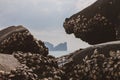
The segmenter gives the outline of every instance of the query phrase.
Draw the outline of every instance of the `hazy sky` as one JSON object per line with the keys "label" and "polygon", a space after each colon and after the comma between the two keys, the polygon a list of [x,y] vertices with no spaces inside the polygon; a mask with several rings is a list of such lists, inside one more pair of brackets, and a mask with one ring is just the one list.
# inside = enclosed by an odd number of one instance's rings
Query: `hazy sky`
{"label": "hazy sky", "polygon": [[87,47],[88,45],[89,44],[85,43],[79,39],[75,38],[74,35],[70,35],[66,34],[63,27],[63,23],[65,19],[65,18],[69,17],[74,14],[83,9],[89,5],[96,1],[97,0],[0,0],[0,29],[13,25],[22,25],[28,28],[31,32],[36,38],[41,40],[43,41],[47,41],[52,43],[56,45],[61,42],[67,42],[69,47],[68,49],[71,50],[76,50],[83,47]]}

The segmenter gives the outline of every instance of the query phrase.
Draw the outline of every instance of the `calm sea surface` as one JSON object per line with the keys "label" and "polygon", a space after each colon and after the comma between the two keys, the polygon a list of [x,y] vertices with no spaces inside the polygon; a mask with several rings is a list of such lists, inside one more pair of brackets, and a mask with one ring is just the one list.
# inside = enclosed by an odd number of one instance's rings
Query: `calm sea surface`
{"label": "calm sea surface", "polygon": [[57,57],[58,57],[69,54],[70,53],[72,52],[70,51],[49,51],[49,54],[54,56]]}

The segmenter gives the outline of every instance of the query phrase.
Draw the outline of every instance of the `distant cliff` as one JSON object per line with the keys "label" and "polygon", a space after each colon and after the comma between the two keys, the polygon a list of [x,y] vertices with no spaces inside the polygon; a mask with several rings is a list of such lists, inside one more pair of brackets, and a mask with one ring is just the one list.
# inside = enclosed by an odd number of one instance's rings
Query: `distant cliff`
{"label": "distant cliff", "polygon": [[55,47],[52,43],[48,42],[45,42],[46,47],[48,47],[49,51],[67,51],[67,42],[61,43],[56,46]]}

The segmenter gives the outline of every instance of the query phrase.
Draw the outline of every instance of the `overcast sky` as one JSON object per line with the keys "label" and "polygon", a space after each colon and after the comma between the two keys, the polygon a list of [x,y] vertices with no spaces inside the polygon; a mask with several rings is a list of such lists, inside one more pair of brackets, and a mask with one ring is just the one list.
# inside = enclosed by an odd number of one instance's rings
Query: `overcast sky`
{"label": "overcast sky", "polygon": [[63,27],[63,23],[65,19],[65,18],[69,17],[74,14],[78,12],[91,4],[97,0],[0,0],[0,29],[2,29],[9,26],[14,25],[22,25],[28,28],[31,32],[36,38],[41,40],[43,41],[47,41],[52,43],[55,45],[59,44],[61,42],[67,42],[69,47],[67,48],[70,50],[77,50],[77,49],[89,46],[87,43],[85,43],[79,39],[75,38],[74,35],[70,35],[66,34]]}

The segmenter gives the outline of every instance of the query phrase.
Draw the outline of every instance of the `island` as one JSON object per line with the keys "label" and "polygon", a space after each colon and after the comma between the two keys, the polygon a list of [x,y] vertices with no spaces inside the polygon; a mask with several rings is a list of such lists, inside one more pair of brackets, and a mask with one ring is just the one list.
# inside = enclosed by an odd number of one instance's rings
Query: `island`
{"label": "island", "polygon": [[51,43],[49,42],[44,42],[46,47],[48,47],[49,51],[67,51],[67,42],[61,43],[55,46]]}

